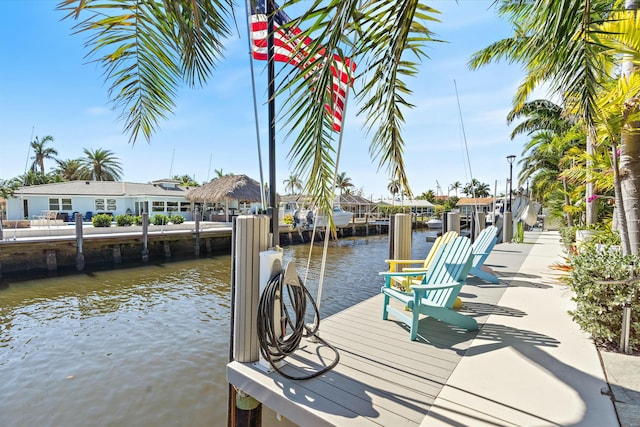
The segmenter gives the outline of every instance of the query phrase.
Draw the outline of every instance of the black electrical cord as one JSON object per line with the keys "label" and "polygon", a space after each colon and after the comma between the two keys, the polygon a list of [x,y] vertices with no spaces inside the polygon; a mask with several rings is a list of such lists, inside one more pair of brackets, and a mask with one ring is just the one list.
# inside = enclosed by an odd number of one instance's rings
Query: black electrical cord
{"label": "black electrical cord", "polygon": [[[319,326],[319,312],[316,303],[298,275],[298,284],[284,283],[284,272],[272,275],[260,297],[257,315],[257,328],[261,354],[269,363],[273,369],[286,378],[294,380],[302,380],[314,378],[327,372],[335,367],[339,361],[339,354],[337,349],[317,335]],[[334,351],[336,356],[333,362],[319,371],[306,376],[292,376],[279,369],[275,362],[280,361],[297,350],[303,337],[313,336],[319,341]],[[305,318],[307,298],[311,301],[315,314],[315,320],[312,327],[305,324]],[[286,286],[287,292],[294,316],[291,316],[283,297],[283,291]],[[276,333],[277,330],[284,331],[290,332],[286,335]],[[276,313],[283,316],[282,320],[275,318]],[[279,326],[273,322],[280,322]]]}

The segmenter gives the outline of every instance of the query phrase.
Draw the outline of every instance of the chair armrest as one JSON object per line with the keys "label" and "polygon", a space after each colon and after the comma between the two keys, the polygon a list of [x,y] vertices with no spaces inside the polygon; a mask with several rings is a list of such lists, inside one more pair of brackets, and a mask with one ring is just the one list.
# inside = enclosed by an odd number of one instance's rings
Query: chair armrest
{"label": "chair armrest", "polygon": [[412,272],[415,274],[421,274],[425,273],[430,270],[427,268],[403,268],[402,272]]}
{"label": "chair armrest", "polygon": [[465,282],[452,282],[454,283],[444,284],[435,284],[429,285],[431,284],[419,285],[410,285],[410,288],[414,291],[428,291],[442,289],[447,289],[456,287],[461,286],[465,284]]}
{"label": "chair armrest", "polygon": [[379,272],[379,275],[387,277],[399,276],[400,277],[409,277],[417,275],[415,274],[417,273],[404,271],[402,272],[391,272],[387,271],[389,272]]}
{"label": "chair armrest", "polygon": [[385,263],[389,263],[408,264],[419,264],[424,263],[424,259],[420,260],[400,260],[389,259],[385,260]]}

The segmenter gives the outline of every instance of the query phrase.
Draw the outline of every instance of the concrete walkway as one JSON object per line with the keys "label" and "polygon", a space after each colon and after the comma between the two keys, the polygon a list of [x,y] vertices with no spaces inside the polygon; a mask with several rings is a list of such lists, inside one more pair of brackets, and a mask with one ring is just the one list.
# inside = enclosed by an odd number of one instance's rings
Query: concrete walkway
{"label": "concrete walkway", "polygon": [[[580,330],[567,313],[573,306],[570,289],[558,280],[559,272],[548,267],[557,262],[563,263],[560,239],[558,232],[527,233],[526,244],[501,244],[496,246],[488,260],[491,267],[509,285],[499,302],[443,388],[421,426],[591,426],[595,427],[636,426],[640,424],[620,424],[611,397],[605,394],[609,388],[598,351],[589,336]],[[524,258],[518,271],[513,268],[514,255],[520,253]],[[624,384],[630,378],[623,366],[617,380]],[[623,386],[628,392],[633,390]]]}

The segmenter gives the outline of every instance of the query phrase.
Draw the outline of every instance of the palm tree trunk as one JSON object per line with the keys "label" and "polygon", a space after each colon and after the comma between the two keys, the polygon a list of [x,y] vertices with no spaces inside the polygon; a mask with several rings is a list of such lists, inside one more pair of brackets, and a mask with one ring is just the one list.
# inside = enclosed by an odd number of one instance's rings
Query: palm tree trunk
{"label": "palm tree trunk", "polygon": [[[631,253],[637,255],[640,251],[640,147],[640,134],[634,133],[627,131],[623,131],[621,138],[620,175],[621,196],[624,208],[628,230],[628,235]],[[640,123],[634,123],[634,129],[640,127]]]}
{"label": "palm tree trunk", "polygon": [[629,232],[626,219],[620,179],[620,175],[618,161],[618,147],[615,141],[613,143],[612,155],[613,163],[615,199],[616,208],[615,211],[616,216],[618,222],[617,227],[620,234],[622,250],[624,255],[631,254],[631,248],[629,238]]}
{"label": "palm tree trunk", "polygon": [[[637,255],[640,251],[640,136],[636,131],[640,126],[639,122],[629,123],[629,129],[623,129],[621,137],[620,176],[621,193],[624,209],[623,211],[626,217],[626,224],[628,228],[628,236],[631,254]],[[623,57],[622,70],[622,74],[626,77],[633,73],[633,64],[628,57]],[[628,10],[637,10],[638,3],[637,0],[625,0],[625,8]]]}
{"label": "palm tree trunk", "polygon": [[[564,196],[565,202],[565,206],[570,207],[571,203],[569,196],[568,186],[566,178],[562,178]],[[571,213],[568,209],[566,214],[567,218],[567,226],[572,228],[573,224],[573,218]]]}

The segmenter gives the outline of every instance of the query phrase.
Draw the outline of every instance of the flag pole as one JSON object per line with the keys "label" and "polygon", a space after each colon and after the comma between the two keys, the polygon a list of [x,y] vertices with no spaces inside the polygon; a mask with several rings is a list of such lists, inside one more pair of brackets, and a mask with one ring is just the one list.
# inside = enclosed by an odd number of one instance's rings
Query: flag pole
{"label": "flag pole", "polygon": [[269,130],[268,134],[269,158],[269,203],[270,207],[269,214],[271,218],[272,244],[273,247],[279,246],[280,241],[279,236],[279,227],[278,210],[276,192],[276,179],[275,140],[275,76],[274,57],[275,53],[274,32],[274,4],[273,0],[266,0],[267,6],[267,30],[268,35],[267,44],[268,51],[267,56],[268,97],[268,112]]}

